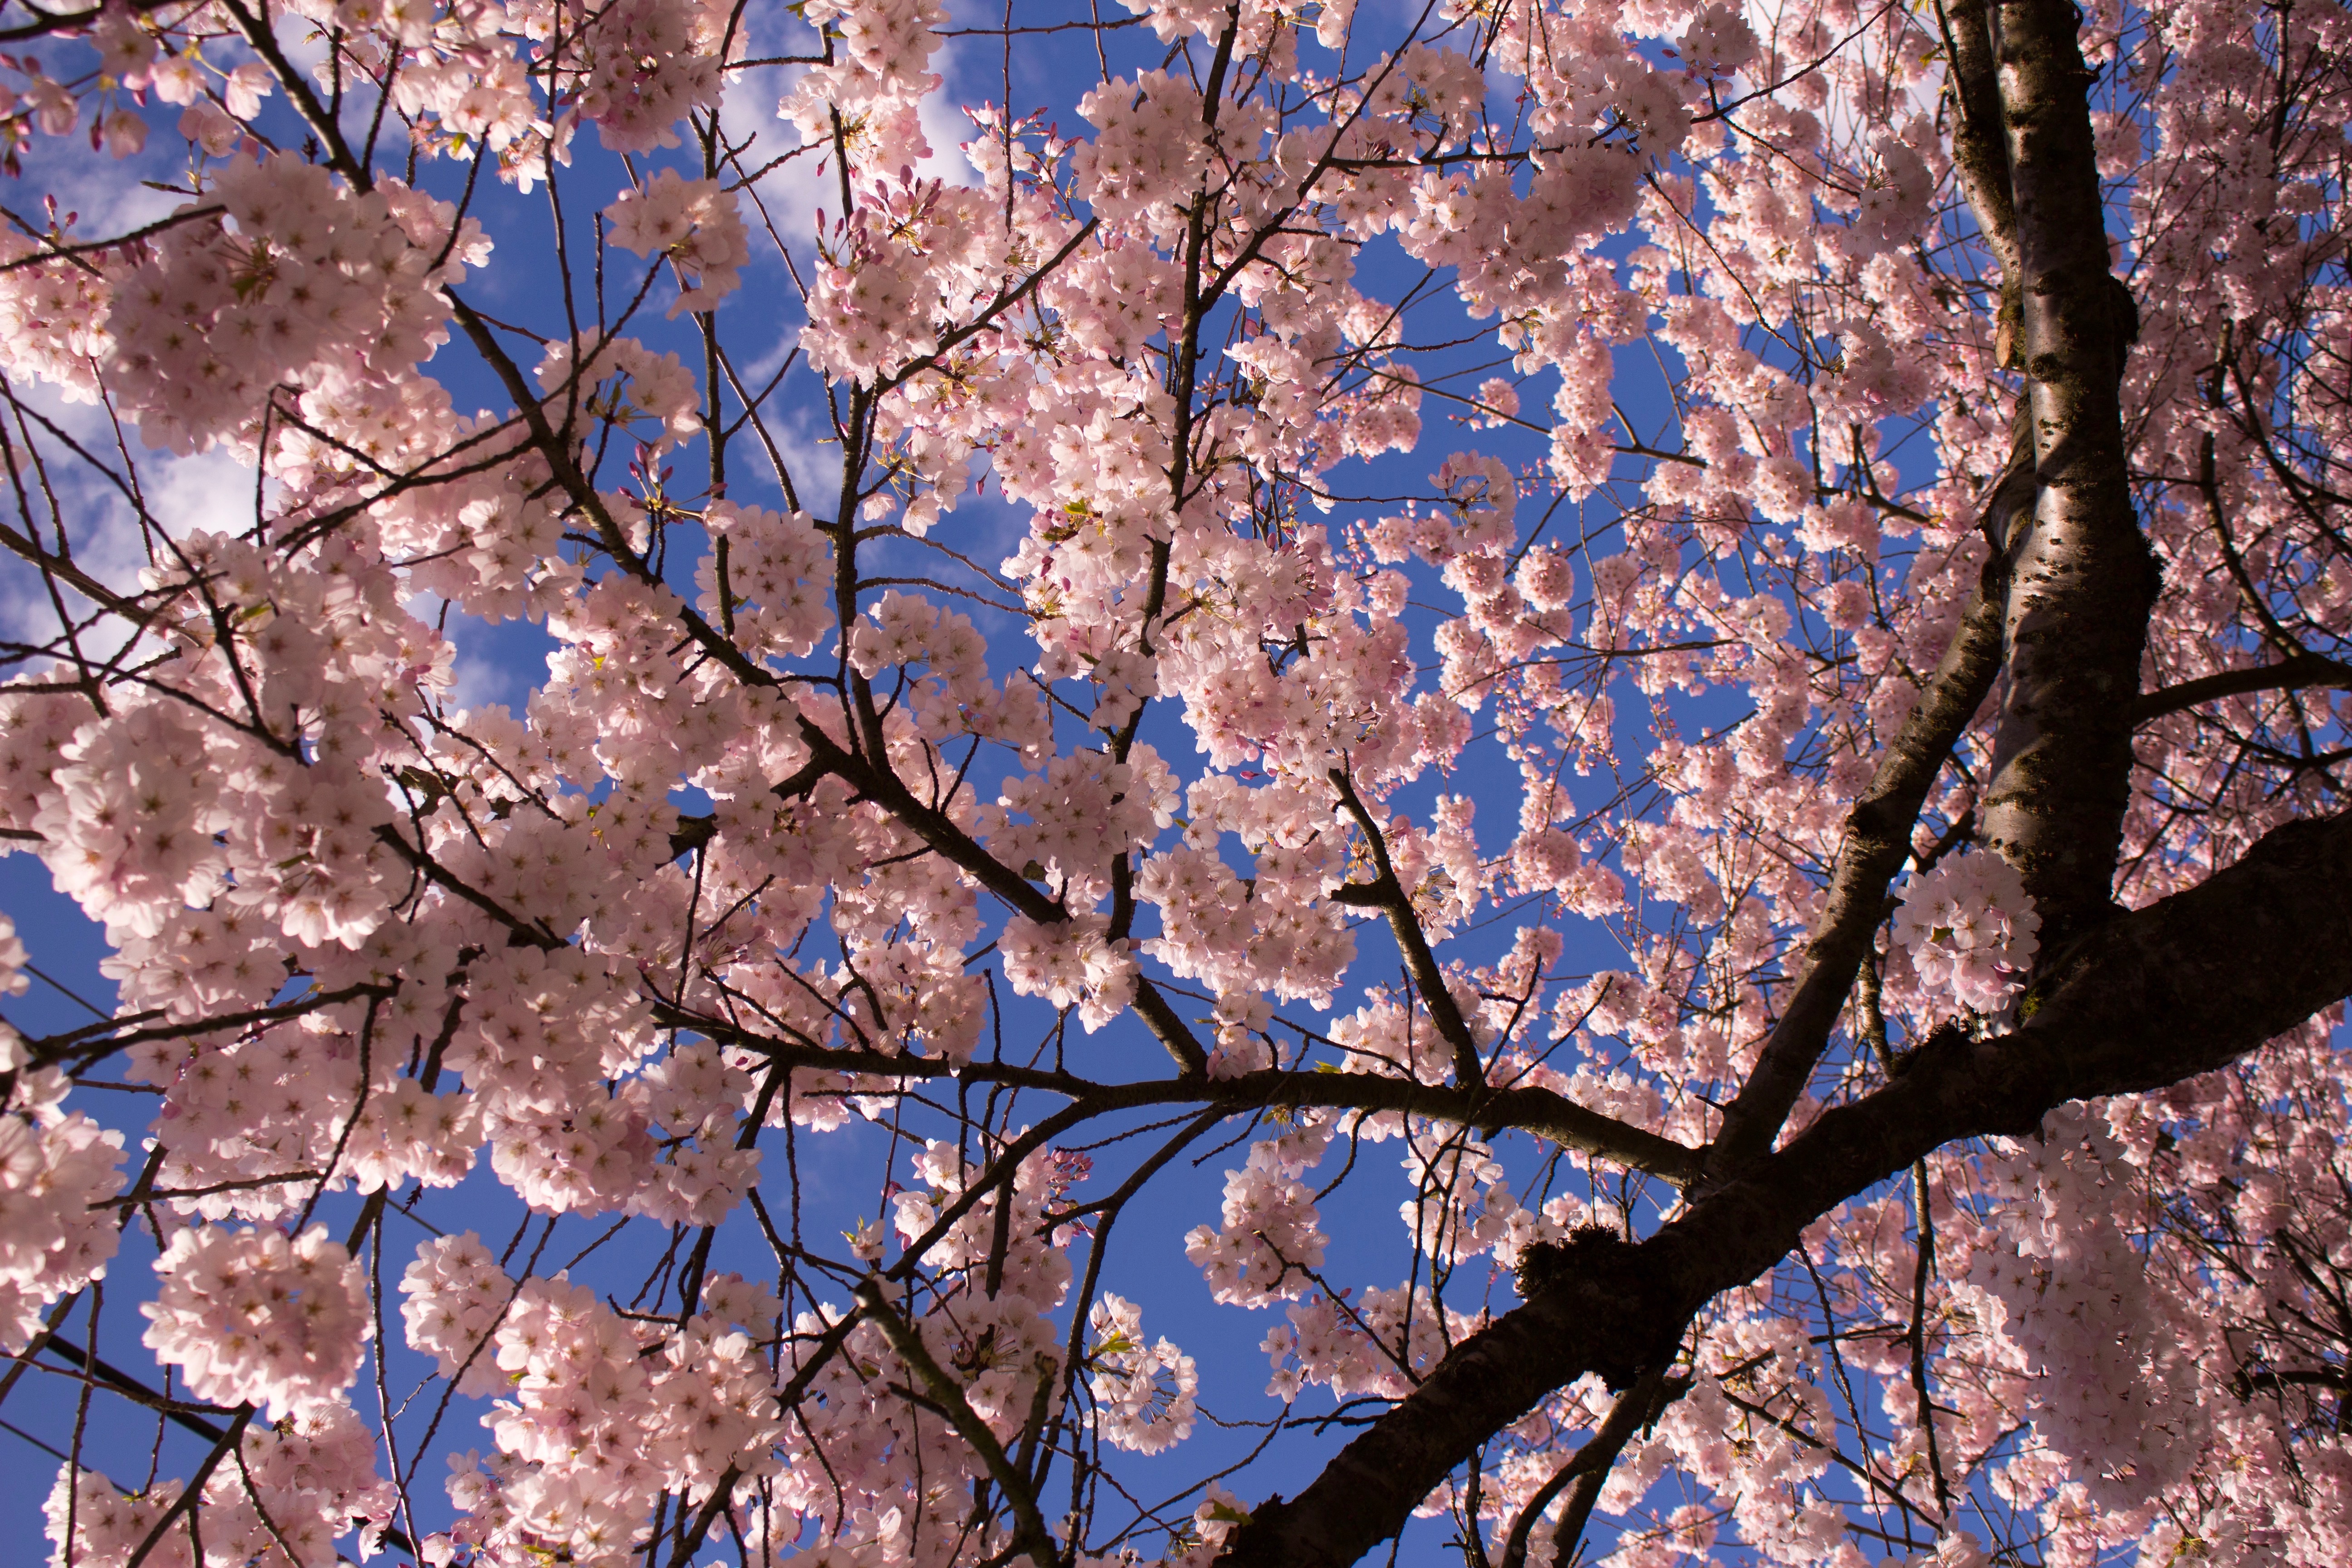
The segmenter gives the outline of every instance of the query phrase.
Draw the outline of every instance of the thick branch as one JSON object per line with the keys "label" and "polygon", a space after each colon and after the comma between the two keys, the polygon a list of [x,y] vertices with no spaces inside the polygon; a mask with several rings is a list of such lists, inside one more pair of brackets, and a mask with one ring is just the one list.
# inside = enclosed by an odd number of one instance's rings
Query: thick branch
{"label": "thick branch", "polygon": [[300,996],[274,1005],[201,1017],[184,1023],[137,1027],[143,1020],[158,1016],[151,1011],[95,1024],[60,1035],[29,1042],[29,1058],[37,1066],[48,1066],[77,1058],[88,1059],[107,1056],[140,1044],[200,1035],[214,1035],[287,1019],[362,996],[382,997],[390,994],[389,987],[362,984]]}
{"label": "thick branch", "polygon": [[1984,238],[2002,270],[2006,315],[2016,294],[2019,268],[2015,211],[2011,198],[2007,154],[2003,144],[2001,107],[1986,0],[1955,0],[1937,7],[1948,53],[1948,77],[1958,115],[1952,134],[1955,169]]}
{"label": "thick branch", "polygon": [[1584,1272],[1564,1279],[1456,1346],[1416,1391],[1341,1451],[1297,1500],[1261,1506],[1220,1561],[1274,1568],[1339,1568],[1395,1533],[1416,1503],[1497,1431],[1572,1379],[1601,1367],[1654,1364],[1672,1348],[1672,1330],[1718,1293],[1760,1276],[1794,1247],[1809,1223],[1954,1139],[1996,1133],[2024,1135],[2065,1100],[2161,1088],[2222,1066],[2352,993],[2352,816],[2286,825],[2202,885],[2093,930],[2043,975],[2021,1005],[2028,1020],[2011,1035],[1983,1042],[1944,1031],[1906,1059],[1906,1069],[1864,1101],[1831,1109],[1781,1149],[1761,1155],[1643,1244],[1604,1250]]}
{"label": "thick branch", "polygon": [[1982,816],[1985,843],[2017,867],[2040,911],[2042,952],[2053,953],[2111,911],[2110,891],[2130,781],[2132,708],[2158,573],[2132,512],[2119,385],[2137,322],[2129,292],[2112,273],[2084,85],[2091,79],[2076,41],[2077,10],[2065,0],[2002,0],[1998,8],[2000,80],[2016,214],[2026,372],[2040,491],[2034,516],[2017,549],[2005,633],[2009,675]]}
{"label": "thick branch", "polygon": [[[1870,784],[1851,809],[1822,914],[1806,949],[1802,972],[1786,1001],[1752,1074],[1731,1102],[1707,1159],[1710,1178],[1721,1179],[1769,1147],[1826,1045],[1882,915],[1886,888],[1910,850],[1911,826],[1952,748],[1989,693],[2000,666],[2005,575],[2003,559],[1996,554],[1963,608],[1958,628],[1914,710],[1886,750]],[[2011,517],[2031,504],[2033,493],[2028,447],[2022,445],[1992,487],[1980,523],[1989,535],[2005,535]]]}
{"label": "thick branch", "polygon": [[488,916],[509,931],[509,942],[551,951],[565,944],[542,926],[530,923],[442,868],[430,853],[409,844],[393,826],[378,826],[374,837],[407,861],[420,875]]}
{"label": "thick branch", "polygon": [[1005,1495],[1016,1520],[1015,1540],[1039,1568],[1060,1568],[1054,1541],[1044,1521],[1027,1478],[1013,1466],[984,1420],[973,1410],[959,1383],[938,1364],[923,1343],[918,1329],[889,1308],[878,1279],[867,1279],[856,1292],[867,1317],[879,1325],[890,1343],[958,1431],[982,1458],[990,1475]]}
{"label": "thick branch", "polygon": [[239,1406],[233,1420],[198,1466],[176,1500],[154,1522],[127,1559],[126,1568],[138,1568],[147,1561],[165,1534],[198,1506],[208,1479],[223,1458],[237,1447],[254,1414],[254,1405]]}
{"label": "thick branch", "polygon": [[[1065,908],[994,857],[942,811],[919,799],[894,773],[839,745],[817,725],[803,717],[801,732],[818,763],[887,811],[898,822],[1021,914],[1042,924],[1067,919]],[[1206,1069],[1206,1052],[1150,980],[1138,977],[1135,1008],[1181,1069],[1196,1074]]]}
{"label": "thick branch", "polygon": [[1686,1379],[1669,1383],[1661,1369],[1643,1373],[1618,1400],[1591,1437],[1531,1497],[1516,1519],[1507,1539],[1497,1568],[1524,1568],[1534,1525],[1559,1492],[1573,1481],[1577,1489],[1553,1534],[1555,1562],[1563,1544],[1573,1554],[1610,1468],[1635,1433],[1647,1426],[1688,1386]]}

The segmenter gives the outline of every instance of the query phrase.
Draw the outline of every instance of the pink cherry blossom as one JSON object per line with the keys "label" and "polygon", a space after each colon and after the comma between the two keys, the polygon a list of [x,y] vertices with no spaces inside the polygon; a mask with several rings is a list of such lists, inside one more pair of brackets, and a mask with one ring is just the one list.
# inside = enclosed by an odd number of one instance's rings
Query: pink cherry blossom
{"label": "pink cherry blossom", "polygon": [[0,1387],[76,1394],[5,1414],[67,1458],[41,1517],[57,1564],[315,1567],[385,1550],[437,1568],[1307,1564],[1448,1558],[1476,1563],[2333,1564],[2352,1561],[2345,999],[2352,994],[2352,322],[2344,268],[2352,26],[2308,5],[1440,4],[1177,0],[988,8],[961,0],[288,0],[12,9],[0,80],[0,847],[29,878],[0,931]]}

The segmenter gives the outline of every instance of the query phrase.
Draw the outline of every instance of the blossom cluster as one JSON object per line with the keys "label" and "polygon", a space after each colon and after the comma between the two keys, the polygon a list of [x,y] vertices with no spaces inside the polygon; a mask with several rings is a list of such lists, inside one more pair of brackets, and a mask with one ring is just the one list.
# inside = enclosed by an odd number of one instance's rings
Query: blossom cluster
{"label": "blossom cluster", "polygon": [[1906,952],[1923,984],[1948,992],[1963,1006],[1984,1013],[1999,1012],[2022,987],[2022,977],[2032,972],[2041,921],[2018,871],[1997,853],[1981,852],[1948,860],[1909,881],[1894,919],[1893,942]]}
{"label": "blossom cluster", "polygon": [[1300,1296],[1311,1288],[1307,1272],[1322,1266],[1327,1241],[1311,1193],[1299,1177],[1321,1154],[1320,1138],[1304,1149],[1288,1140],[1255,1142],[1244,1168],[1227,1172],[1220,1226],[1197,1226],[1185,1237],[1186,1258],[1201,1270],[1220,1302],[1255,1306]]}
{"label": "blossom cluster", "polygon": [[2193,1369],[2214,1352],[2213,1325],[2179,1318],[2150,1288],[2147,1263],[2116,1222],[2123,1184],[2108,1169],[2121,1155],[2111,1136],[2084,1115],[2053,1114],[2037,1139],[2016,1143],[1986,1172],[1989,1193],[1996,1199],[1998,1241],[1977,1252],[1971,1280],[1987,1297],[1989,1326],[2034,1373],[2035,1427],[2093,1506],[2105,1513],[2140,1510],[2183,1479],[2208,1435]]}
{"label": "blossom cluster", "polygon": [[[2006,580],[1982,521],[2035,371],[1998,298],[2015,283],[1947,104],[1964,51],[1915,7],[1449,4],[1411,35],[1351,0],[1129,0],[1089,38],[1026,20],[1054,103],[973,105],[964,147],[937,146],[950,51],[980,23],[938,0],[810,0],[777,13],[698,0],[298,0],[257,22],[236,4],[106,5],[27,22],[58,37],[0,63],[0,163],[72,206],[71,132],[163,197],[100,240],[58,206],[0,240],[0,465],[14,486],[0,707],[0,836],[103,931],[115,1016],[33,1040],[0,1023],[0,1345],[21,1351],[146,1227],[162,1256],[135,1291],[169,1389],[247,1412],[201,1482],[75,1462],[46,1510],[59,1563],[121,1564],[195,1486],[202,1527],[159,1536],[149,1563],[325,1564],[448,1458],[455,1522],[417,1553],[436,1565],[621,1564],[701,1550],[870,1568],[1034,1556],[1003,1470],[1104,1481],[1045,1524],[1087,1564],[1138,1551],[1203,1566],[1250,1515],[1220,1484],[1100,1551],[1121,1456],[1182,1452],[1224,1370],[1146,1331],[1123,1247],[1170,1191],[1186,1261],[1267,1355],[1269,1399],[1406,1402],[1552,1247],[1645,1236],[1709,1200],[1693,1185],[1817,953],[1862,953],[1858,990],[1805,1058],[1788,1131],[1837,1122],[1958,1012],[1996,1042],[2068,922],[2050,867],[1986,826],[2021,732],[2012,682],[1945,740],[1912,812],[1899,903],[1834,889],[1978,598]],[[1734,1557],[1979,1568],[1961,1510],[2047,1561],[2352,1562],[2344,1388],[2347,1083],[2321,1019],[2203,1079],[2056,1115],[2038,1137],[1932,1150],[1868,1191],[1822,1197],[1786,1264],[1707,1305],[1597,1499],[1612,1568]],[[2339,795],[2352,697],[2295,681],[2352,660],[2343,151],[2352,29],[2336,12],[2205,0],[2078,18],[2105,217],[2140,318],[2120,384],[2154,584],[2107,912],[2172,898]],[[1536,1563],[1573,1560],[1559,1479],[1623,1394],[1600,1374],[1548,1392],[1418,1505]],[[417,1456],[350,1405],[411,1218],[433,1229],[398,1278],[404,1345],[482,1419],[479,1452]],[[558,1232],[601,1238],[567,1271],[521,1247]],[[25,993],[23,946],[0,920],[0,995]]]}
{"label": "blossom cluster", "polygon": [[222,1405],[266,1405],[270,1419],[338,1395],[355,1378],[372,1322],[358,1273],[345,1250],[316,1225],[292,1237],[274,1229],[201,1226],[180,1230],[155,1266],[162,1286],[155,1300],[141,1307],[151,1321],[143,1341],[163,1363],[173,1365],[197,1397]]}
{"label": "blossom cluster", "polygon": [[1090,1386],[1103,1438],[1120,1447],[1147,1454],[1161,1452],[1189,1436],[1196,1419],[1198,1378],[1195,1362],[1163,1336],[1155,1342],[1145,1340],[1139,1306],[1113,1293],[1099,1297],[1087,1320],[1095,1341],[1089,1352]]}
{"label": "blossom cluster", "polygon": [[[672,1489],[706,1496],[732,1466],[773,1467],[764,1457],[779,1435],[770,1366],[751,1341],[773,1331],[773,1297],[757,1289],[729,1290],[717,1280],[709,1308],[675,1332],[625,1321],[583,1287],[560,1279],[522,1280],[488,1338],[504,1399],[485,1417],[498,1451],[480,1464],[453,1461],[448,1495],[465,1516],[451,1539],[489,1563],[529,1563],[554,1552],[598,1568],[616,1568],[633,1555],[638,1525],[655,1497]],[[729,1312],[741,1312],[748,1323],[730,1323]]]}
{"label": "blossom cluster", "polygon": [[[334,1543],[358,1525],[365,1550],[379,1543],[399,1509],[395,1488],[377,1472],[375,1449],[369,1429],[346,1404],[320,1403],[306,1406],[276,1425],[248,1426],[230,1464],[217,1468],[203,1491],[202,1561],[186,1530],[168,1531],[154,1542],[143,1561],[173,1568],[229,1568],[236,1564],[269,1563],[291,1568],[325,1568],[340,1560]],[[49,1536],[59,1544],[59,1559],[111,1568],[131,1563],[184,1496],[184,1483],[172,1479],[127,1495],[104,1473],[87,1468],[61,1473],[44,1506]]]}
{"label": "blossom cluster", "polygon": [[622,193],[606,212],[612,241],[643,257],[667,257],[675,263],[684,286],[667,313],[712,309],[740,285],[740,268],[751,258],[744,228],[731,195],[712,180],[687,180],[667,168],[639,188]]}
{"label": "blossom cluster", "polygon": [[46,1092],[19,1087],[19,1105],[0,1115],[0,1348],[20,1353],[41,1328],[44,1309],[104,1274],[120,1244],[111,1202],[124,1185],[121,1135],[79,1112],[57,1110],[64,1089],[60,1083]]}

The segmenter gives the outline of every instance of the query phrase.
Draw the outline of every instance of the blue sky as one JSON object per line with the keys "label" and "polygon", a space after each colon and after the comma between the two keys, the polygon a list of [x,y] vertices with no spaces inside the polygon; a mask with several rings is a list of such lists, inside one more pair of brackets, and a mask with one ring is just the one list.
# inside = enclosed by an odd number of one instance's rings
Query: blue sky
{"label": "blue sky", "polygon": [[[1145,1304],[1147,1330],[1173,1338],[1201,1363],[1203,1405],[1218,1416],[1264,1418],[1266,1363],[1258,1342],[1282,1313],[1214,1308],[1181,1241],[1192,1226],[1214,1222],[1223,1175],[1244,1147],[1168,1172],[1122,1216],[1107,1286]],[[959,179],[950,139],[963,132],[946,105],[1010,93],[1016,112],[1045,106],[1070,131],[1082,130],[1072,105],[1098,70],[1091,40],[1067,35],[1025,37],[1008,52],[984,37],[956,39],[940,67],[948,79],[933,124],[939,174]],[[1348,1187],[1325,1204],[1332,1279],[1384,1286],[1400,1281],[1408,1258],[1395,1207],[1411,1194],[1394,1143],[1366,1147]],[[110,1005],[101,933],[54,890],[37,860],[0,857],[0,910],[15,919],[37,965],[101,1008]],[[544,317],[551,289],[546,198],[485,185],[477,205],[501,248],[467,294],[494,316]],[[1467,431],[1432,395],[1416,452],[1346,465],[1328,478],[1335,491],[1369,496],[1428,495],[1437,464],[1457,447],[1496,452],[1517,464],[1540,460],[1542,440],[1528,431]],[[801,1197],[814,1237],[875,1214],[887,1134],[863,1126],[800,1142]],[[114,167],[70,142],[39,143],[27,174],[88,190],[84,233],[145,215],[157,199],[127,176],[169,173],[172,138],[160,133],[142,158]],[[486,626],[457,616],[459,702],[520,702],[544,675],[545,634],[530,625]],[[720,319],[738,342],[771,343],[767,363],[781,363],[799,322],[783,267],[755,250],[755,264]],[[1481,840],[1491,854],[1506,847],[1516,824],[1518,780],[1496,750],[1479,749],[1487,762],[1409,791],[1418,820],[1440,789],[1478,801]],[[12,1437],[17,1460],[0,1471],[0,1560],[32,1561],[41,1551],[37,1506],[54,1473],[51,1461]],[[150,1373],[135,1308],[152,1247],[133,1232],[115,1269],[99,1332],[101,1353],[124,1367]],[[982,563],[1011,553],[1027,521],[991,489],[962,503],[940,535]],[[1202,1425],[1166,1459],[1127,1462],[1139,1486],[1178,1488],[1212,1468],[1211,1457],[1254,1447],[1255,1433]],[[1247,1498],[1297,1490],[1345,1435],[1287,1436],[1235,1487]],[[425,1213],[462,1215],[496,1247],[514,1230],[521,1212],[484,1167],[456,1194],[434,1194]],[[1620,351],[1622,402],[1644,437],[1672,437],[1672,406],[1648,347]],[[93,1447],[124,1481],[144,1470],[153,1424],[103,1398],[92,1405]],[[824,463],[822,405],[814,376],[796,367],[778,392],[779,424],[800,461]],[[47,1441],[72,1428],[74,1384],[34,1373],[0,1415]],[[575,233],[625,179],[617,162],[584,138],[562,184]],[[659,1233],[630,1231],[599,1250],[577,1275],[627,1296],[664,1242]],[[1163,1070],[1160,1048],[1129,1020],[1083,1046],[1108,1077]],[[28,1035],[72,1026],[88,1016],[57,988],[39,983],[0,1010]],[[730,90],[727,120],[791,145],[791,131],[765,121],[781,84],[772,69]],[[451,349],[431,363],[463,406],[505,407],[504,394],[469,357]],[[1627,966],[1615,939],[1596,925],[1561,916],[1571,973]],[[1386,239],[1365,249],[1359,285],[1376,297],[1396,299],[1420,271]],[[1608,501],[1562,506],[1550,536],[1591,539],[1595,555],[1613,552]],[[142,1097],[91,1090],[75,1103],[125,1131],[135,1159],[147,1110]],[[1438,357],[1465,393],[1486,374],[1509,374],[1489,336]],[[747,1223],[725,1231],[712,1266],[772,1276],[772,1261]],[[1143,27],[1127,27],[1106,40],[1114,71],[1159,65],[1165,52]],[[1360,984],[1394,973],[1396,958],[1384,928],[1369,922],[1358,929]],[[999,672],[1024,659],[1027,642],[1007,616],[978,612]],[[1515,920],[1465,933],[1444,955],[1490,959],[1507,942]],[[779,502],[748,444],[738,449],[735,499]],[[1189,775],[1195,765],[1189,739],[1164,710],[1145,731]],[[565,1219],[547,1250],[547,1268],[594,1239],[605,1222]],[[251,509],[214,458],[204,460],[202,498],[208,506]],[[469,1401],[457,1401],[439,1446],[488,1445]],[[204,1445],[176,1429],[164,1434],[162,1470],[184,1474]],[[1097,1155],[1095,1191],[1107,1191],[1150,1139]],[[1685,732],[1736,717],[1729,697],[1682,704]],[[441,1507],[436,1463],[423,1471],[416,1500],[428,1518]],[[1392,0],[1363,0],[1359,23],[1420,13]],[[1549,372],[1520,388],[1521,407],[1541,414],[1552,386]],[[1596,806],[1616,785],[1600,777],[1570,783],[1580,804]],[[387,1239],[404,1248],[428,1233],[405,1215],[388,1222]],[[1443,1526],[1418,1528],[1402,1561],[1427,1560]],[[1627,754],[1645,750],[1639,704],[1625,702]],[[413,1378],[421,1363],[397,1347],[397,1315],[390,1301],[394,1372]],[[1371,521],[1391,507],[1341,504],[1328,521]],[[684,330],[646,323],[646,337],[662,348],[684,344]],[[344,1196],[322,1204],[319,1216],[338,1229],[353,1205]],[[1415,330],[1427,342],[1460,321],[1438,310]],[[459,173],[446,163],[425,168],[425,184],[452,189]],[[787,26],[754,32],[757,47],[789,47]],[[698,442],[669,459],[685,474],[702,461]],[[780,1140],[770,1139],[769,1191],[782,1175]],[[1529,1168],[1528,1145],[1516,1140],[1515,1176]],[[1420,653],[1436,617],[1419,613]],[[615,286],[635,260],[614,253]],[[690,581],[691,561],[676,560],[674,580]],[[1037,1008],[1011,1014],[1037,1032]],[[387,1258],[387,1293],[404,1257]],[[1315,1179],[1328,1180],[1342,1157],[1337,1152]],[[1541,498],[1522,503],[1523,520],[1540,512]],[[1511,1300],[1507,1280],[1494,1288],[1498,1307]],[[903,1155],[886,1174],[908,1179]]]}

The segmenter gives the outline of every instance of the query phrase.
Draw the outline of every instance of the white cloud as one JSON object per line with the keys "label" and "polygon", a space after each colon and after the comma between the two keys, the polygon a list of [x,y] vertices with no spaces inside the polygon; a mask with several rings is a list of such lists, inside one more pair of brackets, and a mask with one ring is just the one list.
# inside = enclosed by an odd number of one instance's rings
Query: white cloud
{"label": "white cloud", "polygon": [[[1764,53],[1756,65],[1737,78],[1740,92],[1753,91],[1771,79],[1761,74],[1770,57],[1775,31],[1785,25],[1793,34],[1819,18],[1819,0],[1745,0],[1742,10]],[[1871,131],[1888,125],[1902,116],[1884,114],[1876,106],[1858,105],[1849,86],[1833,74],[1824,78],[1830,89],[1822,120],[1833,142],[1839,144],[1866,143]],[[1941,79],[1927,75],[1902,89],[1903,109],[1915,115],[1933,115],[1941,94]],[[1874,44],[1878,29],[1874,25],[1863,38],[1845,46],[1842,53],[1864,49],[1875,61],[1884,54]],[[1781,59],[1780,74],[1783,76],[1811,62],[1813,56],[1789,54]]]}
{"label": "white cloud", "polygon": [[[811,234],[819,210],[836,217],[840,212],[839,175],[827,163],[828,150],[820,146],[803,151],[798,131],[777,117],[776,107],[807,68],[798,65],[771,65],[733,74],[721,107],[721,125],[731,144],[750,140],[740,160],[745,169],[756,171],[772,162],[796,153],[764,175],[758,184],[761,201],[789,244]],[[959,149],[974,130],[957,106],[963,99],[957,90],[953,45],[946,45],[932,56],[931,65],[942,84],[920,100],[918,116],[931,153],[915,167],[918,177],[965,187],[978,184],[978,174]],[[763,58],[807,52],[814,45],[807,28],[788,18],[773,33],[753,29],[751,58]]]}
{"label": "white cloud", "polygon": [[[39,460],[37,468],[19,450],[23,493],[34,515],[22,516],[14,487],[0,492],[12,528],[30,531],[47,549],[55,550],[57,530],[62,525],[74,563],[85,574],[117,591],[136,592],[139,572],[149,563],[148,542],[132,502],[111,479],[79,458],[36,422],[31,428]],[[220,450],[185,458],[147,451],[132,441],[136,489],[156,529],[175,538],[195,531],[235,532],[252,527],[256,495],[254,471]],[[0,559],[0,635],[26,643],[46,644],[61,634],[57,608],[37,568],[10,555]],[[48,420],[74,442],[120,470],[113,427],[102,408],[64,402],[50,387],[17,385],[15,393],[29,413]],[[109,656],[125,646],[127,627],[100,625],[80,642],[85,655]],[[79,623],[96,607],[84,595],[64,586],[67,611]]]}

